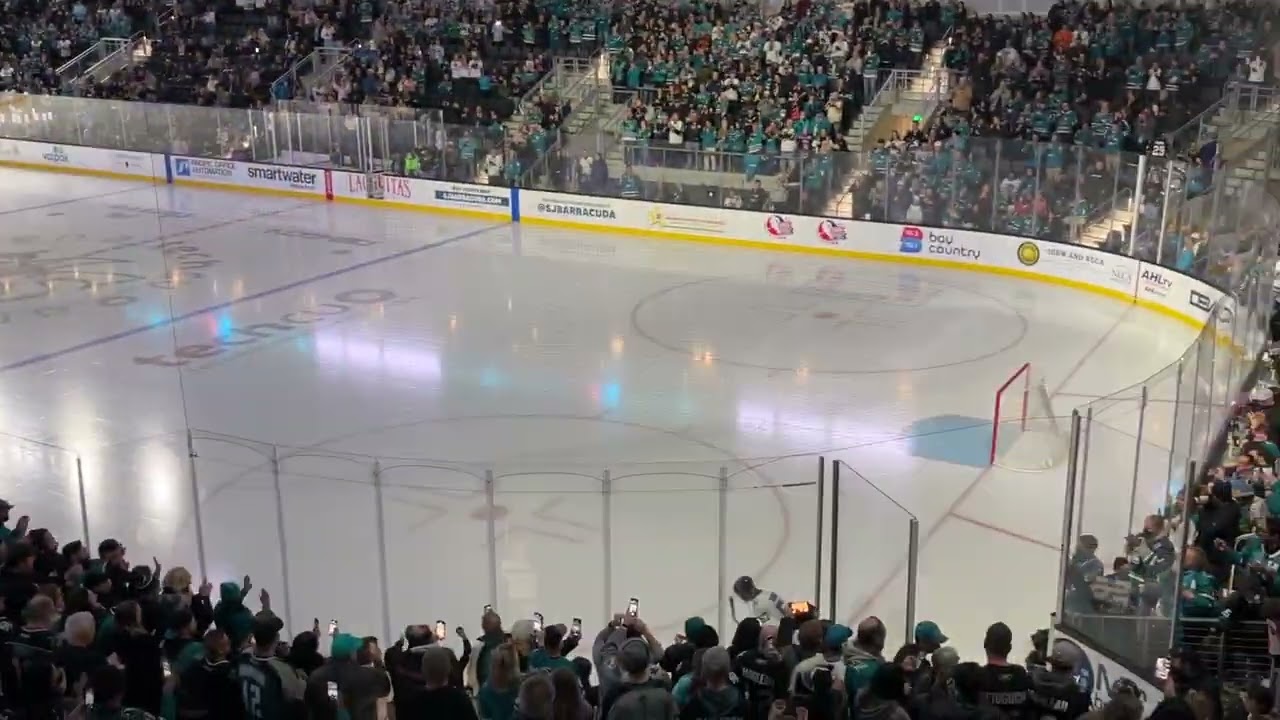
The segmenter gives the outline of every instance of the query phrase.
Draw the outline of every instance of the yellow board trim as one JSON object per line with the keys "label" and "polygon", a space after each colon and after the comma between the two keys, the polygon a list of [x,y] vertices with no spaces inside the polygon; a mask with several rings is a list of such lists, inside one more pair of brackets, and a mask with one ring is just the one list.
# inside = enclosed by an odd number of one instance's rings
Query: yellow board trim
{"label": "yellow board trim", "polygon": [[[599,233],[609,233],[770,251],[842,257],[882,262],[945,268],[1027,279],[1084,291],[1132,304],[1179,321],[1197,330],[1205,328],[1204,322],[1155,302],[1134,297],[1127,293],[1074,280],[1009,268],[965,264],[908,255],[893,255],[841,248],[776,244],[764,241],[702,235],[650,229],[639,229],[539,218],[520,218],[519,223],[557,227]],[[509,214],[334,195],[332,201],[402,211],[451,215],[493,221],[508,221]],[[109,171],[54,166],[0,159],[0,166],[22,169],[157,184],[167,184],[164,176],[145,177]],[[173,185],[220,191],[267,195],[322,202],[328,199],[323,194],[267,188],[255,188],[196,180],[174,178]],[[1218,344],[1233,345],[1231,338],[1219,335]]]}
{"label": "yellow board trim", "polygon": [[1197,330],[1204,329],[1205,322],[1149,300],[1136,298],[1130,293],[1094,285],[1080,281],[1011,268],[956,263],[951,261],[906,255],[894,255],[834,247],[787,245],[763,241],[675,232],[665,230],[621,228],[613,226],[536,218],[521,218],[519,222],[534,225],[551,226],[602,233],[637,235],[656,239],[675,240],[726,246],[817,255],[843,257],[889,263],[919,265],[984,273],[1032,280],[1084,291],[1137,305],[1182,322]]}
{"label": "yellow board trim", "polygon": [[146,176],[102,170],[81,168],[49,166],[41,164],[10,160],[0,160],[0,167],[9,167],[18,169],[110,179],[138,182],[147,182],[151,184],[167,184],[165,176]]}
{"label": "yellow board trim", "polygon": [[398,201],[381,200],[368,198],[341,196],[336,195],[332,198],[335,202],[402,211],[450,215],[475,219],[504,221],[510,223],[510,213],[498,213],[476,210],[407,203]]}

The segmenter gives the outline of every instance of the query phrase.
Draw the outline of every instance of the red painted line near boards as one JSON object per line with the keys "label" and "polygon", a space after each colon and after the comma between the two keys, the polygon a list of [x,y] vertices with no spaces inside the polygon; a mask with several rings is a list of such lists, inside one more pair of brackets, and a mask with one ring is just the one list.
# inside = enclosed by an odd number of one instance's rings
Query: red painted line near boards
{"label": "red painted line near boards", "polygon": [[991,524],[966,516],[953,512],[948,515],[955,519],[987,530],[996,533],[1048,549],[1057,552],[1061,551],[1059,545],[1050,543]]}

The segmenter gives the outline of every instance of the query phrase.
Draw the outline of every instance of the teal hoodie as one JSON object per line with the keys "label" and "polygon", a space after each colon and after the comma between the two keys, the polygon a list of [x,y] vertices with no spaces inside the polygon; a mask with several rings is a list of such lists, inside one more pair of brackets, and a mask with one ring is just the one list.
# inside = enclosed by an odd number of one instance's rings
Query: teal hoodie
{"label": "teal hoodie", "polygon": [[852,708],[860,692],[868,687],[874,674],[885,661],[882,656],[867,651],[852,644],[847,644],[843,652],[843,659],[846,666],[845,675],[845,691]]}
{"label": "teal hoodie", "polygon": [[697,717],[712,720],[716,720],[720,718],[742,718],[745,714],[744,698],[741,692],[736,686],[729,685],[720,689],[703,688],[695,692],[688,700],[689,707],[694,710]]}
{"label": "teal hoodie", "polygon": [[220,584],[220,599],[213,611],[214,621],[217,627],[228,635],[233,650],[240,648],[251,635],[253,624],[253,615],[243,603],[243,595],[239,583],[228,581]]}

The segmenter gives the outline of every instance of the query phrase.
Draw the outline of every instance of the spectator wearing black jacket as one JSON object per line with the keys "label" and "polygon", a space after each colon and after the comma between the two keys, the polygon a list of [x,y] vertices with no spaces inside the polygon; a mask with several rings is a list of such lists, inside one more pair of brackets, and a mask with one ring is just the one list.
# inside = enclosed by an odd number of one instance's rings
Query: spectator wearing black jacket
{"label": "spectator wearing black jacket", "polygon": [[125,601],[115,606],[114,615],[116,628],[109,645],[111,651],[123,665],[126,679],[125,706],[138,708],[157,715],[161,712],[161,702],[164,684],[163,657],[160,639],[144,626],[142,609],[138,603],[133,601]]}
{"label": "spectator wearing black jacket", "polygon": [[228,720],[239,720],[245,716],[239,688],[234,675],[234,667],[229,658],[231,650],[230,641],[226,633],[215,628],[206,634],[203,641],[204,656],[181,672],[176,687],[178,718],[224,718]]}
{"label": "spectator wearing black jacket", "polygon": [[1073,671],[1084,662],[1083,652],[1072,642],[1060,640],[1055,643],[1047,659],[1049,668],[1032,668],[1030,672],[1031,683],[1030,702],[1037,716],[1043,720],[1074,720],[1089,711],[1093,699],[1080,688]]}
{"label": "spectator wearing black jacket", "polygon": [[4,601],[3,616],[15,624],[22,620],[22,612],[26,605],[38,592],[34,571],[36,556],[35,550],[26,540],[9,544],[3,568],[0,572],[0,596]]}
{"label": "spectator wearing black jacket", "polygon": [[58,665],[63,668],[66,688],[65,696],[76,704],[82,696],[92,672],[106,663],[106,656],[94,646],[96,630],[96,621],[93,615],[87,612],[77,612],[66,619],[62,642],[55,651],[55,659]]}
{"label": "spectator wearing black jacket", "polygon": [[171,609],[184,608],[189,609],[196,623],[196,637],[203,637],[213,623],[213,607],[210,596],[213,585],[206,580],[202,582],[198,589],[193,591],[191,573],[182,566],[169,569],[163,576],[160,599],[162,604]]}
{"label": "spectator wearing black jacket", "polygon": [[[337,634],[332,644],[331,656],[327,663],[309,676],[305,693],[306,704],[312,718],[316,720],[336,720],[339,707],[345,709],[350,720],[376,720],[378,700],[391,694],[391,681],[382,663],[381,655],[374,652],[374,667],[365,667],[359,664],[357,654],[363,644],[359,638],[346,634]],[[339,699],[335,704],[330,698],[327,687],[330,682],[336,683]]]}
{"label": "spectator wearing black jacket", "polygon": [[34,572],[39,583],[53,582],[59,584],[67,563],[59,552],[58,542],[51,532],[45,528],[38,528],[29,532],[26,540],[30,542],[36,553]]}
{"label": "spectator wearing black jacket", "polygon": [[319,651],[319,637],[315,631],[306,631],[296,635],[289,647],[289,651],[286,660],[290,666],[308,676],[320,668],[325,662],[325,658]]}
{"label": "spectator wearing black jacket", "polygon": [[1021,720],[1028,715],[1028,696],[1031,686],[1029,674],[1023,666],[1009,663],[1008,657],[1012,649],[1012,632],[1006,624],[997,622],[988,628],[983,644],[987,655],[987,663],[982,669],[981,702],[998,710],[1009,720]]}
{"label": "spectator wearing black jacket", "polygon": [[693,654],[698,650],[718,646],[719,637],[715,629],[708,626],[703,618],[695,616],[687,619],[684,624],[684,635],[664,650],[659,666],[671,676],[673,683],[677,682],[679,678],[691,671]]}
{"label": "spectator wearing black jacket", "polygon": [[745,694],[748,705],[748,717],[766,719],[774,701],[788,699],[790,672],[775,644],[777,628],[773,626],[760,627],[757,620],[756,625],[755,641],[752,646],[738,654],[733,659],[734,671]]}
{"label": "spectator wearing black jacket", "polygon": [[398,686],[396,700],[397,717],[406,720],[413,718],[431,718],[435,720],[477,720],[477,715],[471,700],[463,690],[451,684],[453,661],[445,647],[429,646],[420,654],[422,661],[420,672],[423,682],[417,687]]}

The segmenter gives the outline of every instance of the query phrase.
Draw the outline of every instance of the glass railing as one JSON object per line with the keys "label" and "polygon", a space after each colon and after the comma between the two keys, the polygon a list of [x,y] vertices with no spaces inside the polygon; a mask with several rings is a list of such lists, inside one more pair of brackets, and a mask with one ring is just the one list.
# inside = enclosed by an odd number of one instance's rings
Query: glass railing
{"label": "glass railing", "polygon": [[[704,149],[695,143],[630,140],[592,128],[573,133],[530,123],[520,127],[499,123],[464,125],[446,123],[438,111],[300,107],[306,112],[183,106],[50,96],[6,96],[0,119],[0,136],[122,149],[388,172],[453,181],[491,183],[622,198],[985,231],[1087,245],[1155,262],[1229,289],[1239,279],[1244,263],[1242,225],[1251,214],[1272,212],[1257,200],[1266,190],[1260,182],[1229,188],[1232,169],[1273,159],[1255,157],[1277,122],[1267,100],[1256,94],[1233,98],[1249,121],[1239,137],[1221,138],[1224,157],[1209,167],[1182,157],[1155,158],[1082,144],[967,137],[916,148],[882,146],[867,152],[769,149],[756,154]],[[606,171],[582,173],[584,147]]]}
{"label": "glass railing", "polygon": [[[1196,481],[1217,459],[1222,435],[1269,339],[1277,244],[1270,231],[1266,242],[1254,244],[1239,259],[1244,269],[1230,293],[1214,304],[1205,327],[1179,359],[1144,382],[1080,406],[1079,438],[1075,446],[1074,498],[1068,534],[1075,546],[1068,558],[1059,621],[1111,656],[1148,671],[1178,643],[1177,619],[1189,608],[1177,580],[1182,574],[1183,547],[1194,537],[1194,515],[1185,511],[1196,504],[1191,494]],[[1242,225],[1263,222],[1264,213],[1247,213]],[[1257,197],[1258,205],[1275,206],[1275,199]]]}

